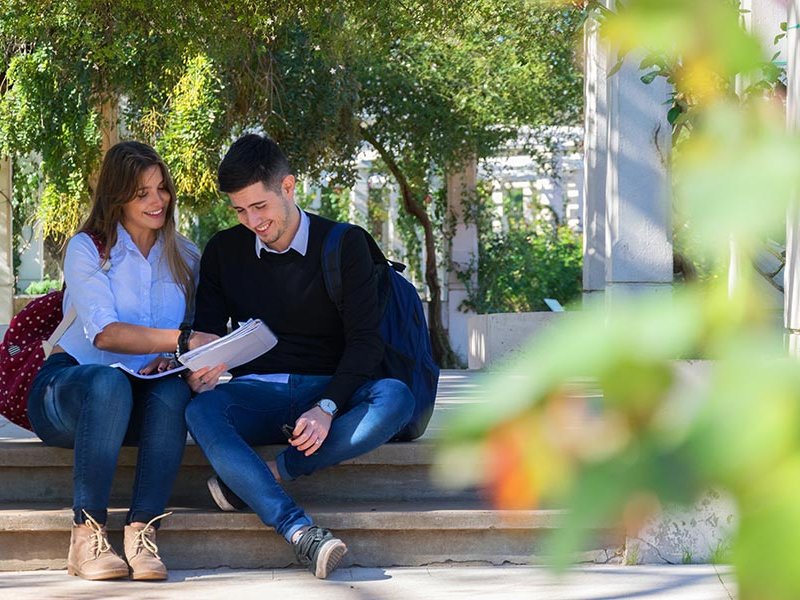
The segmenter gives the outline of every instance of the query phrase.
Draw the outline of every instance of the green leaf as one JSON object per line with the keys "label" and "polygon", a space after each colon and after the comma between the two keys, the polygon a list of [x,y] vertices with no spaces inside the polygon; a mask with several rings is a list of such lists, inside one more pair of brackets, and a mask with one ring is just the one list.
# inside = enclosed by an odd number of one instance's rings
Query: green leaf
{"label": "green leaf", "polygon": [[607,73],[607,77],[610,77],[616,74],[621,68],[624,62],[624,59],[620,58],[612,67]]}
{"label": "green leaf", "polygon": [[640,78],[643,83],[648,84],[652,83],[656,77],[660,76],[662,72],[659,70],[654,70],[644,75]]}
{"label": "green leaf", "polygon": [[669,123],[673,126],[675,125],[678,118],[683,112],[683,109],[679,105],[675,104],[668,112],[667,117]]}

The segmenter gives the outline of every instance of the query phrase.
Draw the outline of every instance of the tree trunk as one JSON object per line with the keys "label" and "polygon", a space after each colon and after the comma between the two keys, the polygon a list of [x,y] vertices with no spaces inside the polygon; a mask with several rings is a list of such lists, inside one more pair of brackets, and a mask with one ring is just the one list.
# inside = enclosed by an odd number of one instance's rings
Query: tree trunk
{"label": "tree trunk", "polygon": [[95,171],[91,174],[89,184],[91,194],[93,194],[96,186],[102,161],[107,151],[114,145],[120,141],[119,130],[119,98],[116,94],[110,93],[106,93],[99,97],[99,105],[101,116],[101,150],[100,161],[97,165]]}
{"label": "tree trunk", "polygon": [[433,356],[438,365],[443,368],[456,368],[461,366],[458,357],[452,349],[449,338],[443,324],[442,314],[441,287],[437,270],[436,252],[433,228],[429,215],[422,204],[414,198],[413,192],[408,180],[391,154],[368,130],[362,129],[365,140],[372,145],[379,154],[396,180],[400,188],[403,206],[405,210],[417,220],[423,228],[426,253],[425,280],[429,290],[428,317],[428,323],[432,346]]}

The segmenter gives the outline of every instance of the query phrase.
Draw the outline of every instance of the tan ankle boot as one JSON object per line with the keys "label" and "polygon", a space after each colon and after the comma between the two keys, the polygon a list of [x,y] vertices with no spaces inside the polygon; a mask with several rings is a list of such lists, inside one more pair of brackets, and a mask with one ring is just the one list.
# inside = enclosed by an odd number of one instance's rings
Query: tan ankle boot
{"label": "tan ankle boot", "polygon": [[154,522],[173,513],[165,513],[151,520],[145,525],[126,525],[124,531],[124,539],[125,555],[131,570],[133,580],[162,580],[167,579],[168,574],[165,566],[158,555],[158,548],[156,544],[156,530],[153,526]]}
{"label": "tan ankle boot", "polygon": [[101,525],[84,511],[87,521],[83,524],[73,524],[67,564],[67,574],[77,576],[89,580],[105,580],[126,577],[129,573],[128,566],[122,558],[114,552],[109,543],[105,526]]}

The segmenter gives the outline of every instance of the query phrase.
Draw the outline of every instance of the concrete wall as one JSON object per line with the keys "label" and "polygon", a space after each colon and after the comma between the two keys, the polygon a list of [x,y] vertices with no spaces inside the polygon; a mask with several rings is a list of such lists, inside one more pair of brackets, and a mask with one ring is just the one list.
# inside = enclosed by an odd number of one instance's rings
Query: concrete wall
{"label": "concrete wall", "polygon": [[[588,22],[585,34],[586,66],[586,88],[584,186],[585,209],[584,214],[584,299],[605,289],[605,300],[613,302],[615,296],[669,289],[672,281],[672,262],[671,202],[667,169],[671,148],[671,128],[666,117],[670,88],[662,78],[646,85],[641,81],[640,56],[630,53],[614,76],[607,76],[609,66],[616,63],[616,54],[598,37],[596,23]],[[613,9],[613,0],[606,0],[606,5]]]}
{"label": "concrete wall", "polygon": [[667,163],[671,149],[671,128],[666,118],[669,87],[661,78],[648,85],[643,83],[638,65],[641,57],[628,54],[621,69],[608,80],[609,128],[606,185],[605,271],[607,296],[641,290],[651,291],[660,287],[671,286],[673,262],[672,255],[671,209]]}
{"label": "concrete wall", "polygon": [[569,318],[569,313],[561,312],[531,312],[527,313],[506,313],[471,315],[468,322],[468,332],[469,344],[468,369],[480,369],[496,365],[523,348],[537,335],[541,334],[558,319]]}

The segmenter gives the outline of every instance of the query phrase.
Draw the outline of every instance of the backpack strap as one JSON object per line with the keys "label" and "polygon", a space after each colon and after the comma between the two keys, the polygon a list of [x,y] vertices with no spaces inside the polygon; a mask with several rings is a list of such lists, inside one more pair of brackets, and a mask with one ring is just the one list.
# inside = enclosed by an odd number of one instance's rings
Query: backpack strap
{"label": "backpack strap", "polygon": [[343,312],[343,290],[341,264],[341,256],[344,236],[348,230],[356,226],[346,223],[335,223],[324,239],[321,259],[324,283],[329,297],[335,305],[340,314]]}
{"label": "backpack strap", "polygon": [[[45,359],[47,359],[52,352],[55,346],[63,336],[75,320],[77,316],[77,311],[72,305],[59,324],[48,339],[42,341]],[[101,269],[107,273],[110,268],[110,259],[104,256],[105,248],[105,244],[96,233],[87,233],[94,243],[101,260]]]}
{"label": "backpack strap", "polygon": [[74,307],[70,307],[70,309],[48,339],[42,341],[45,360],[49,357],[58,341],[60,340],[75,320],[77,316],[77,312]]}
{"label": "backpack strap", "polygon": [[[344,235],[351,229],[357,229],[362,232],[366,240],[373,262],[377,265],[387,265],[400,274],[407,268],[405,264],[387,259],[373,237],[361,227],[353,224],[336,222],[323,240],[322,261],[322,267],[324,283],[329,297],[336,306],[341,315],[343,308],[343,297],[341,259]],[[385,294],[379,298],[380,307],[384,306],[386,302]]]}

